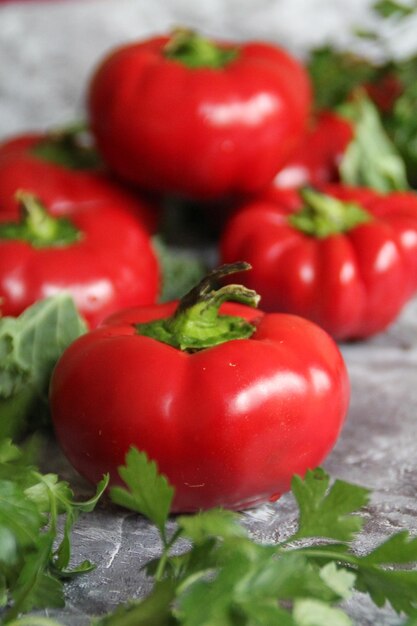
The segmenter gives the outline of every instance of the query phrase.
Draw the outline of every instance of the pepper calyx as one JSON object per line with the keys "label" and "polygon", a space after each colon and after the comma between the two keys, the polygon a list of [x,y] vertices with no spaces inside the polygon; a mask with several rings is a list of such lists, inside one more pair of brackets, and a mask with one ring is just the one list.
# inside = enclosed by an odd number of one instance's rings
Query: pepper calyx
{"label": "pepper calyx", "polygon": [[252,267],[246,262],[238,262],[221,266],[211,272],[182,298],[172,316],[165,318],[135,325],[138,334],[150,337],[184,351],[193,352],[235,339],[249,338],[255,331],[255,326],[243,318],[238,316],[220,314],[219,309],[222,303],[230,300],[254,307],[258,305],[260,298],[256,292],[241,285],[229,284],[219,288],[215,288],[215,284],[223,277],[236,272],[246,271]]}
{"label": "pepper calyx", "polygon": [[14,240],[27,242],[35,248],[57,247],[70,245],[78,241],[83,237],[81,232],[67,217],[55,217],[49,214],[45,207],[35,195],[25,191],[18,191],[15,196],[19,203],[20,211],[20,219],[13,221],[0,223],[0,240]]}
{"label": "pepper calyx", "polygon": [[50,132],[33,145],[30,151],[34,156],[40,159],[66,168],[72,170],[94,170],[100,168],[102,164],[99,155],[92,144],[91,137],[85,125],[80,123],[64,128],[55,130]]}
{"label": "pepper calyx", "polygon": [[201,68],[205,67],[215,69],[219,69],[224,67],[238,56],[238,51],[237,47],[222,46],[213,41],[194,32],[193,30],[185,28],[179,28],[174,30],[167,44],[165,45],[163,53],[166,58],[178,61],[190,68]]}
{"label": "pepper calyx", "polygon": [[359,225],[371,221],[372,215],[356,202],[352,201],[343,201],[335,197],[321,193],[311,188],[304,188],[300,192],[303,203],[301,210],[289,216],[288,221],[290,225],[305,234],[318,238],[324,238],[334,235],[347,232]]}

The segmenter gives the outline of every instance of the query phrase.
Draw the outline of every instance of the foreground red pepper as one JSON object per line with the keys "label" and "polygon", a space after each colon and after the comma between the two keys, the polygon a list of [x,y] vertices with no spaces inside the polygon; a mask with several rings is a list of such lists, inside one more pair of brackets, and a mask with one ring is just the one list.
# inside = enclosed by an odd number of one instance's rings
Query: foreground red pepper
{"label": "foreground red pepper", "polygon": [[111,53],[101,64],[92,79],[89,94],[89,105],[91,125],[100,151],[108,165],[121,177],[147,189],[165,192],[174,192],[197,198],[212,198],[236,192],[254,192],[267,185],[295,149],[305,130],[311,101],[309,79],[303,66],[282,49],[266,43],[229,44],[212,42],[187,31],[178,31],[171,37],[158,37],[125,46]]}
{"label": "foreground red pepper", "polygon": [[94,149],[82,142],[84,132],[75,129],[45,133],[36,133],[19,135],[12,137],[0,144],[0,212],[5,212],[10,216],[20,214],[16,194],[20,190],[29,190],[36,195],[47,205],[49,213],[53,215],[68,215],[83,208],[89,208],[106,203],[131,211],[150,232],[155,231],[158,218],[157,209],[138,197],[138,195],[124,188],[106,174]]}
{"label": "foreground red pepper", "polygon": [[288,312],[304,316],[316,322],[339,340],[364,338],[383,330],[397,317],[403,306],[417,289],[417,195],[409,193],[378,194],[372,190],[330,185],[322,188],[331,195],[320,194],[312,190],[301,192],[275,190],[275,197],[249,203],[231,218],[223,234],[221,245],[223,262],[232,262],[240,258],[247,258],[254,268],[244,283],[260,292],[265,310]]}
{"label": "foreground red pepper", "polygon": [[148,233],[133,216],[131,212],[106,204],[99,204],[87,210],[82,207],[68,217],[52,217],[33,195],[20,193],[21,218],[17,220],[7,213],[0,213],[0,310],[2,315],[16,316],[36,301],[63,291],[71,293],[80,312],[93,328],[105,317],[124,306],[154,303],[157,297],[159,287],[158,266]]}
{"label": "foreground red pepper", "polygon": [[[59,361],[51,382],[51,409],[56,435],[65,453],[76,469],[90,481],[97,482],[104,472],[110,472],[113,484],[119,482],[117,468],[124,463],[125,455],[131,445],[148,453],[175,488],[174,511],[192,511],[218,506],[239,509],[277,498],[290,487],[291,477],[319,464],[329,452],[337,439],[348,407],[349,387],[345,365],[335,342],[321,329],[307,320],[289,315],[267,315],[248,306],[257,304],[257,295],[238,285],[230,285],[213,292],[211,282],[229,272],[246,269],[248,265],[240,263],[215,272],[177,303],[138,308],[116,314],[106,325],[82,337],[70,346]],[[222,303],[230,298],[244,304]]]}

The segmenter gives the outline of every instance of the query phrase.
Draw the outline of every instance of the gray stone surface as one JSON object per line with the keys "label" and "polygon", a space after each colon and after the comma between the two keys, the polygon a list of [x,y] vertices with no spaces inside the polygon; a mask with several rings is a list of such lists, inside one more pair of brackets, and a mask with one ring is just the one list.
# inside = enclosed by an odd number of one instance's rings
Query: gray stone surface
{"label": "gray stone surface", "polygon": [[[123,41],[161,31],[178,24],[195,26],[210,34],[231,38],[264,38],[282,43],[301,55],[308,47],[328,39],[345,46],[350,42],[349,26],[360,22],[365,27],[372,22],[368,9],[369,2],[358,0],[213,0],[201,3],[182,0],[67,0],[59,3],[15,3],[0,5],[0,137],[29,128],[43,128],[84,116],[85,84],[95,64],[106,50]],[[360,551],[370,549],[392,532],[406,528],[417,533],[416,474],[417,400],[417,300],[407,306],[398,322],[387,332],[366,342],[341,346],[347,362],[352,384],[352,403],[341,438],[324,466],[335,476],[373,488],[372,503],[366,508],[367,528],[357,547]],[[120,602],[146,593],[151,585],[140,568],[149,559],[158,555],[159,546],[156,531],[139,517],[103,503],[93,514],[80,519],[73,533],[74,562],[89,558],[98,566],[93,573],[70,582],[66,587],[67,605],[63,611],[46,613],[55,616],[68,626],[82,626],[88,623],[89,617],[115,608]],[[275,541],[289,533],[296,525],[296,512],[291,496],[286,495],[279,501],[242,514],[242,520],[257,541]],[[358,593],[346,605],[357,626],[394,626],[402,621],[389,608],[377,609]],[[396,54],[408,50],[416,24],[407,27],[391,25],[386,34],[388,48],[396,42]],[[88,487],[71,472],[54,449],[47,459],[56,457],[51,467],[58,465],[75,486],[80,497],[88,493]]]}

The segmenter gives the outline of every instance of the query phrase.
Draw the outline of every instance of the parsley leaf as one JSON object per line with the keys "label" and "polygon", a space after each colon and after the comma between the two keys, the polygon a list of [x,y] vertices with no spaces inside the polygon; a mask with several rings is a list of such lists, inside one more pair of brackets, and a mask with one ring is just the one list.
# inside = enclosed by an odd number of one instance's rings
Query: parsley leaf
{"label": "parsley leaf", "polygon": [[292,491],[299,507],[299,528],[291,540],[309,537],[326,537],[342,541],[350,541],[354,535],[360,531],[363,525],[363,517],[354,514],[369,501],[369,490],[337,479],[329,490],[330,478],[322,469],[307,472],[304,480],[297,476],[292,479]]}
{"label": "parsley leaf", "polygon": [[373,8],[377,14],[384,18],[388,18],[392,17],[401,18],[407,17],[413,14],[416,10],[416,5],[405,4],[392,0],[379,0],[373,4]]}
{"label": "parsley leaf", "polygon": [[0,545],[0,563],[8,565],[12,565],[17,562],[19,555],[19,551],[35,543],[38,538],[39,529],[42,523],[42,516],[36,505],[26,498],[25,494],[19,486],[8,480],[0,480],[0,530],[3,540]]}
{"label": "parsley leaf", "polygon": [[[416,608],[417,570],[391,569],[398,564],[412,566],[417,562],[417,541],[404,532],[394,535],[372,551],[362,556],[356,555],[351,542],[362,528],[364,520],[359,510],[369,501],[368,489],[339,480],[334,481],[321,469],[307,472],[304,478],[294,477],[292,488],[299,510],[299,529],[290,537],[276,545],[255,544],[240,523],[238,513],[216,509],[176,518],[177,528],[169,540],[166,525],[173,491],[164,478],[157,476],[155,464],[143,454],[131,449],[126,459],[126,466],[119,470],[128,488],[111,490],[114,501],[146,515],[157,524],[163,543],[162,557],[148,567],[148,573],[156,576],[154,590],[146,599],[133,602],[96,622],[97,626],[135,626],[146,622],[161,625],[181,624],[185,626],[269,626],[274,623],[290,626],[348,626],[353,623],[338,603],[350,597],[354,588],[369,594],[378,607],[388,602],[398,612],[413,615]],[[188,544],[188,549],[184,549],[184,539]],[[151,497],[158,505],[150,504]],[[149,475],[150,483],[144,481]]]}
{"label": "parsley leaf", "polygon": [[352,623],[348,616],[341,610],[336,608],[330,607],[326,604],[318,600],[310,599],[297,600],[294,606],[294,616],[297,626],[351,626]]}
{"label": "parsley leaf", "polygon": [[219,509],[213,509],[191,516],[180,516],[177,521],[185,536],[191,539],[196,544],[204,542],[208,536],[221,536],[222,538],[246,536],[245,530],[238,523],[238,515],[230,511]]}
{"label": "parsley leaf", "polygon": [[18,318],[5,317],[0,319],[0,410],[2,417],[0,425],[0,439],[9,436],[13,437],[21,433],[29,416],[36,414],[46,415],[48,406],[48,387],[52,370],[56,362],[66,347],[86,330],[86,326],[79,315],[71,297],[64,293],[38,302],[24,311]]}
{"label": "parsley leaf", "polygon": [[160,302],[165,302],[181,298],[183,296],[205,276],[207,268],[203,262],[195,258],[195,256],[185,250],[168,245],[160,236],[153,237],[153,246],[158,258],[162,272],[162,287],[159,299]]}
{"label": "parsley leaf", "polygon": [[417,571],[383,569],[379,567],[373,567],[369,568],[364,564],[359,562],[356,587],[360,591],[368,593],[377,606],[382,607],[387,601],[399,613],[403,612],[407,614],[412,614],[417,608],[417,597],[416,593],[417,585]]}
{"label": "parsley leaf", "polygon": [[411,538],[408,531],[400,531],[390,537],[371,552],[367,556],[362,558],[363,563],[374,565],[380,565],[405,564],[417,562],[417,538]]}
{"label": "parsley leaf", "polygon": [[348,185],[371,187],[383,193],[396,190],[403,190],[408,188],[405,164],[393,142],[389,138],[384,128],[377,108],[365,94],[358,92],[355,98],[339,107],[339,112],[354,123],[355,133],[354,139],[349,144],[339,166],[342,181]]}
{"label": "parsley leaf", "polygon": [[312,82],[316,109],[334,108],[347,100],[352,92],[358,87],[373,80],[378,70],[370,62],[351,53],[338,51],[327,45],[315,49],[311,51],[307,67]]}
{"label": "parsley leaf", "polygon": [[114,486],[109,493],[115,503],[138,512],[150,519],[157,527],[161,534],[165,537],[164,530],[173,498],[174,490],[163,475],[158,474],[156,463],[149,460],[146,454],[132,447],[126,455],[126,465],[119,468],[119,474],[129,489]]}
{"label": "parsley leaf", "polygon": [[[41,474],[33,463],[31,451],[27,452],[18,447],[9,440],[0,440],[0,606],[8,607],[4,617],[5,624],[14,619],[19,613],[29,611],[34,608],[61,607],[64,603],[62,579],[91,570],[93,566],[87,561],[68,571],[67,569],[70,559],[70,531],[80,512],[92,510],[108,483],[108,477],[104,478],[98,486],[96,495],[86,502],[78,503],[74,501],[72,491],[67,483],[59,480],[55,474]],[[63,538],[56,548],[58,517],[62,512],[65,516]]]}

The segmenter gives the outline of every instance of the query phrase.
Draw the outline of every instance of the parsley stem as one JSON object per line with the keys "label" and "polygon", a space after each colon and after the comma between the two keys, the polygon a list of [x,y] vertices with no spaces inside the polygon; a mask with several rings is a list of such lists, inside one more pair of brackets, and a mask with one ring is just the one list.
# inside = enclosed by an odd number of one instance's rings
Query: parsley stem
{"label": "parsley stem", "polygon": [[355,567],[359,567],[359,560],[355,555],[351,554],[342,553],[337,551],[322,550],[313,548],[305,548],[301,547],[299,548],[292,548],[292,552],[298,552],[309,558],[325,559],[329,561],[336,561],[340,563],[344,563],[351,566]]}
{"label": "parsley stem", "polygon": [[163,552],[158,562],[158,565],[155,574],[155,580],[159,582],[162,578],[164,573],[170,550],[182,533],[182,529],[177,528],[169,541],[167,541],[165,529],[161,529],[160,532],[161,537],[164,547]]}
{"label": "parsley stem", "polygon": [[208,566],[208,567],[202,570],[197,571],[192,574],[185,577],[177,587],[177,596],[179,596],[187,590],[187,588],[199,580],[206,578],[210,574],[214,574],[215,570],[212,566]]}
{"label": "parsley stem", "polygon": [[60,624],[54,620],[47,617],[38,617],[31,615],[27,617],[21,617],[18,619],[8,623],[7,626],[63,626]]}

